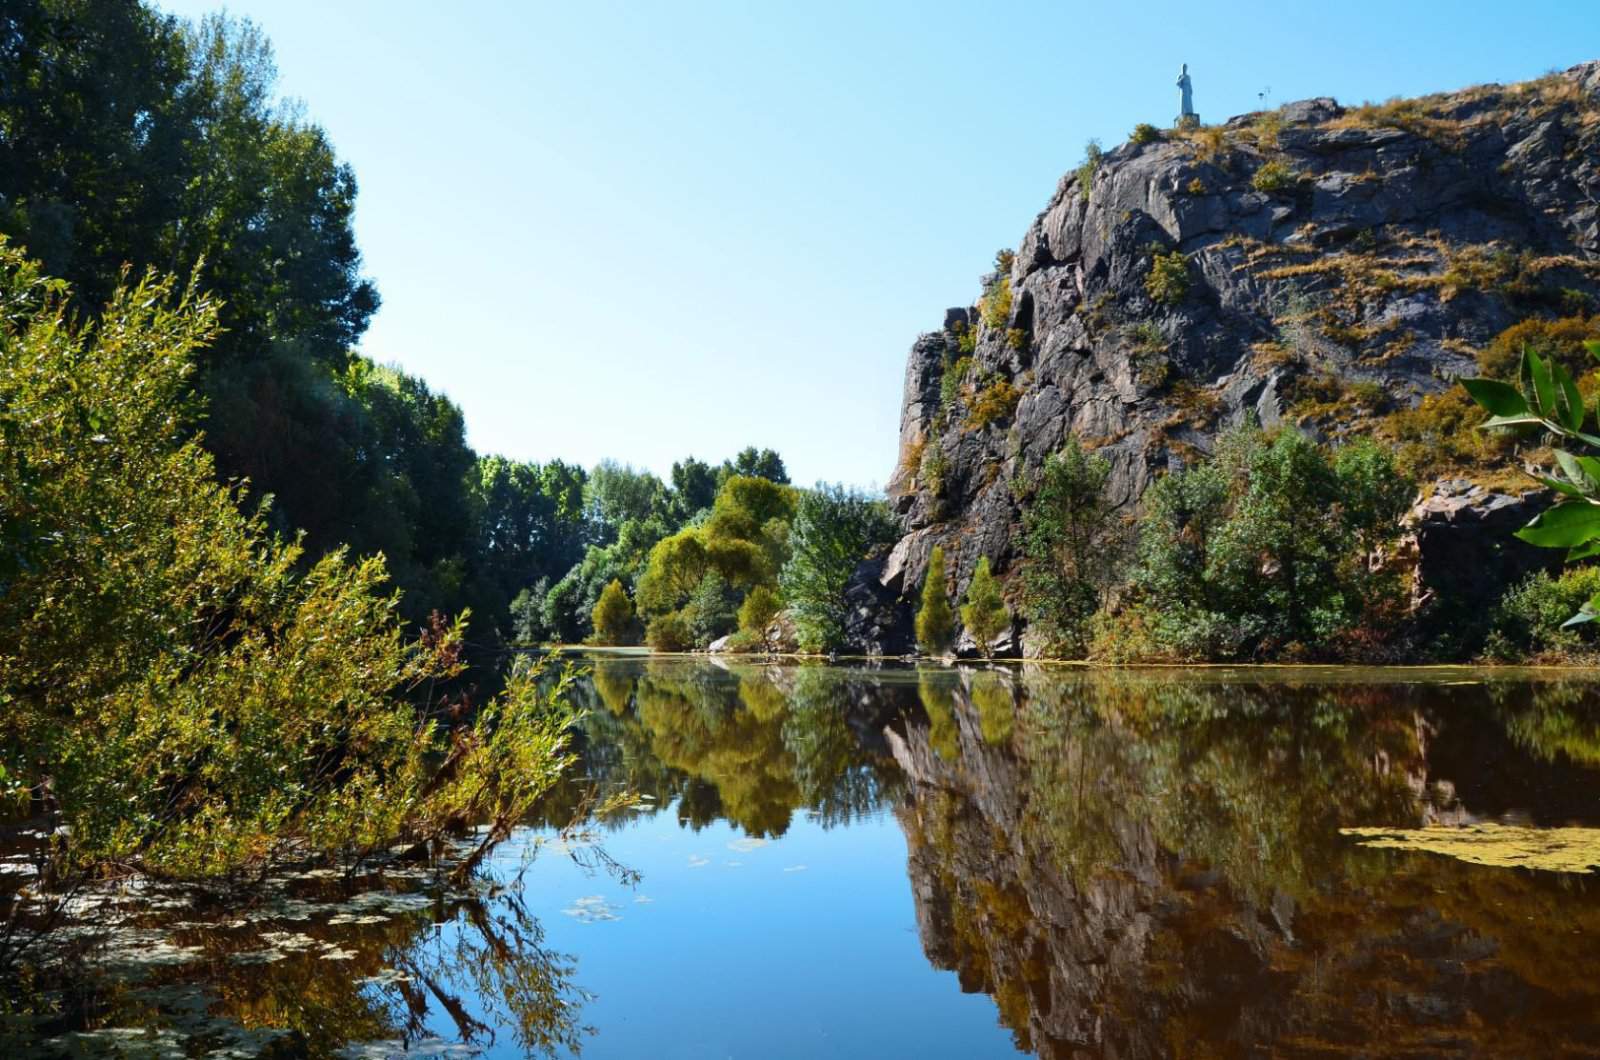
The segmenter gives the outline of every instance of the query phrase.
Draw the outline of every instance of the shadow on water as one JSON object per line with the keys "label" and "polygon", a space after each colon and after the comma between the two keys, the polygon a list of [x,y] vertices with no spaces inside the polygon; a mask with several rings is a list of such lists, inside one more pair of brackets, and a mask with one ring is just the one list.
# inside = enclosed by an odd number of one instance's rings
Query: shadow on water
{"label": "shadow on water", "polygon": [[[600,843],[559,848],[603,865],[604,836],[661,816],[693,831],[728,822],[752,837],[779,839],[804,820],[829,830],[889,812],[906,839],[906,870],[881,885],[911,895],[924,962],[905,976],[953,971],[964,991],[988,995],[1017,1050],[1045,1057],[1360,1053],[1364,1055],[1596,1055],[1600,1046],[1600,685],[1591,678],[1463,671],[1117,671],[855,667],[598,656],[581,686],[584,781],[564,787],[510,847],[525,854],[580,808],[592,787],[638,794],[634,807],[599,825]],[[91,998],[34,1030],[80,1050],[142,1034],[194,1053],[195,1043],[282,1055],[390,1055],[399,1043],[427,1042],[436,1053],[573,1054],[586,1044],[583,953],[554,953],[521,896],[518,873],[544,869],[507,854],[474,896],[445,896],[419,876],[352,884],[316,877],[285,881],[275,895],[242,912],[150,891],[113,898],[81,919],[131,934],[100,954]],[[708,1020],[727,1000],[705,991]]]}

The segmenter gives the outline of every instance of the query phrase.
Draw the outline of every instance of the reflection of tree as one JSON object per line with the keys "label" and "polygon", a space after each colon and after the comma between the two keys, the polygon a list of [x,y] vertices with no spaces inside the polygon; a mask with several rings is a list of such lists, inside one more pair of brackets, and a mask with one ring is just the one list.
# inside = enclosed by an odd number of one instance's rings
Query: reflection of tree
{"label": "reflection of tree", "polygon": [[[1149,674],[1028,671],[1011,744],[996,741],[975,684],[924,681],[929,726],[912,725],[890,741],[912,784],[901,810],[923,944],[934,963],[957,971],[965,988],[989,992],[1020,1045],[1041,1055],[1233,1053],[1270,1041],[1305,1052],[1549,1054],[1600,1034],[1600,905],[1587,894],[1589,879],[1479,868],[1433,855],[1364,850],[1337,832],[1340,825],[1418,825],[1439,816],[1446,793],[1467,788],[1466,778],[1441,776],[1433,751],[1506,739],[1498,726],[1486,691],[1423,685],[1334,685],[1314,680],[1256,684]],[[1514,772],[1523,792],[1538,791],[1542,768],[1530,760],[1497,767]],[[1577,790],[1596,791],[1593,771]]]}
{"label": "reflection of tree", "polygon": [[[543,928],[527,911],[519,898],[504,892],[488,903],[477,901],[463,903],[449,932],[424,937],[432,940],[398,955],[393,966],[405,976],[391,987],[404,1000],[407,1039],[423,1035],[433,1003],[448,1014],[461,1042],[493,1044],[498,1029],[510,1029],[521,1055],[556,1055],[563,1051],[578,1053],[586,1030],[576,1023],[583,997],[570,985],[575,962],[543,948]],[[469,998],[492,1024],[471,1014],[464,999]]]}
{"label": "reflection of tree", "polygon": [[1496,699],[1507,731],[1516,742],[1545,761],[1555,761],[1563,757],[1579,766],[1600,768],[1600,698],[1594,680],[1554,680],[1542,683],[1523,695],[1516,694],[1523,689],[1505,688]]}
{"label": "reflection of tree", "polygon": [[596,660],[593,679],[582,694],[596,703],[581,725],[586,782],[650,796],[643,812],[675,802],[680,820],[696,828],[723,818],[756,835],[782,835],[796,809],[809,809],[827,826],[874,811],[888,795],[882,759],[867,750],[856,722],[878,718],[882,708],[875,681],[868,673],[821,666],[779,667],[748,665],[723,667],[673,660],[611,660]]}
{"label": "reflection of tree", "polygon": [[491,1044],[499,1032],[510,1031],[519,1055],[550,1056],[580,1052],[586,1029],[579,1024],[584,995],[572,985],[573,960],[544,948],[542,928],[513,895],[494,889],[479,897],[443,901],[436,907],[373,917],[360,892],[348,907],[332,894],[321,908],[345,918],[288,921],[287,930],[271,922],[227,930],[193,924],[174,932],[173,942],[198,949],[200,965],[167,969],[150,984],[200,984],[216,998],[210,1006],[169,1005],[161,1012],[149,1010],[140,989],[125,984],[96,992],[95,1024],[105,1026],[169,1026],[196,1042],[228,1036],[228,1025],[285,1033],[296,1046],[281,1055],[331,1056],[347,1044],[391,1040],[414,1041],[435,1034],[469,1044]]}

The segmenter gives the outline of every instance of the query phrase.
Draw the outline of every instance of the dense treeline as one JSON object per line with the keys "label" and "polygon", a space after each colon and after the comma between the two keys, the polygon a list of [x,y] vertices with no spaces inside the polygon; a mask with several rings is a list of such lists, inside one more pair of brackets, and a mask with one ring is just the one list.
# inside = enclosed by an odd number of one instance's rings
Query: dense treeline
{"label": "dense treeline", "polygon": [[476,454],[466,443],[462,410],[421,380],[353,352],[379,302],[376,286],[363,274],[352,226],[357,183],[325,135],[296,105],[278,99],[271,46],[252,24],[217,15],[192,26],[135,0],[20,0],[0,11],[0,232],[72,288],[75,311],[96,315],[128,273],[154,268],[199,285],[215,299],[219,329],[196,354],[190,389],[200,400],[192,424],[225,479],[247,479],[255,497],[270,496],[266,525],[287,536],[299,534],[309,559],[345,546],[358,555],[383,555],[407,620],[420,623],[432,611],[476,614],[475,639],[580,640],[592,634],[592,611],[604,586],[618,579],[630,590],[652,548],[710,510],[722,484],[736,475],[788,483],[783,461],[774,451],[750,448],[717,466],[691,457],[673,465],[671,481],[610,462],[591,471],[560,461],[538,464]]}

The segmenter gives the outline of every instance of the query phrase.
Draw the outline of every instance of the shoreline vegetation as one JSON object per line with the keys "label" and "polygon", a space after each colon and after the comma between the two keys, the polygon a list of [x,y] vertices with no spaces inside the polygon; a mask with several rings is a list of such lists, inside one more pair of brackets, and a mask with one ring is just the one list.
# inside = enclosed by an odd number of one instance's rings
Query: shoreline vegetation
{"label": "shoreline vegetation", "polygon": [[[1584,671],[1600,660],[1600,456],[1586,402],[1600,394],[1598,318],[1586,302],[1529,316],[1479,363],[1484,376],[1396,415],[1410,433],[1331,442],[1247,421],[1217,432],[1215,451],[1169,467],[1133,506],[1110,501],[1106,460],[1073,436],[1014,492],[1025,500],[1020,561],[1010,565],[954,539],[902,575],[896,634],[923,654],[849,655],[866,567],[884,563],[905,527],[881,494],[837,485],[795,486],[779,453],[751,445],[717,464],[685,455],[665,477],[623,463],[520,462],[469,448],[461,409],[422,380],[355,352],[379,301],[354,241],[355,176],[299,106],[278,99],[270,44],[252,24],[218,15],[191,25],[142,2],[22,0],[0,22],[0,370],[0,835],[32,837],[27,869],[0,882],[0,982],[18,986],[0,1002],[0,1018],[43,1013],[32,949],[75,893],[104,880],[203,881],[243,894],[289,864],[355,870],[394,853],[435,865],[450,842],[473,837],[448,874],[460,886],[573,769],[575,671],[562,654],[614,650],[705,658],[1011,664],[1191,670],[1389,665],[1395,673],[1493,660],[1516,670]],[[1557,469],[1526,481],[1561,498],[1518,536],[1567,554],[1507,588],[1499,606],[1435,633],[1419,629],[1401,538],[1420,483],[1465,456],[1502,475],[1520,461]],[[969,363],[948,378],[974,432],[1006,421],[1021,392]],[[1182,301],[1191,278],[1179,253],[1149,286],[1156,303]],[[987,327],[1007,323],[1014,295],[999,273],[985,294]]]}

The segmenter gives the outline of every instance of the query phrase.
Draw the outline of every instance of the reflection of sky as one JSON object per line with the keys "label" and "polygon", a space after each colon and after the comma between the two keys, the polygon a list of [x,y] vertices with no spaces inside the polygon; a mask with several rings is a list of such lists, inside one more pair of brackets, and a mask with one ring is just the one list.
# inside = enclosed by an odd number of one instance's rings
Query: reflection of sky
{"label": "reflection of sky", "polygon": [[[576,986],[594,995],[579,1019],[599,1031],[584,1044],[583,1058],[743,1058],[888,1056],[974,1058],[1016,1055],[988,996],[961,994],[954,973],[933,970],[921,950],[907,875],[904,836],[887,813],[826,831],[799,813],[783,838],[754,844],[737,829],[720,822],[697,832],[679,828],[670,810],[607,834],[604,847],[617,861],[644,874],[636,889],[622,886],[602,873],[589,874],[553,848],[542,852],[523,878],[528,911],[542,920],[548,947],[577,956]],[[504,1037],[494,1055],[514,1055]]]}

